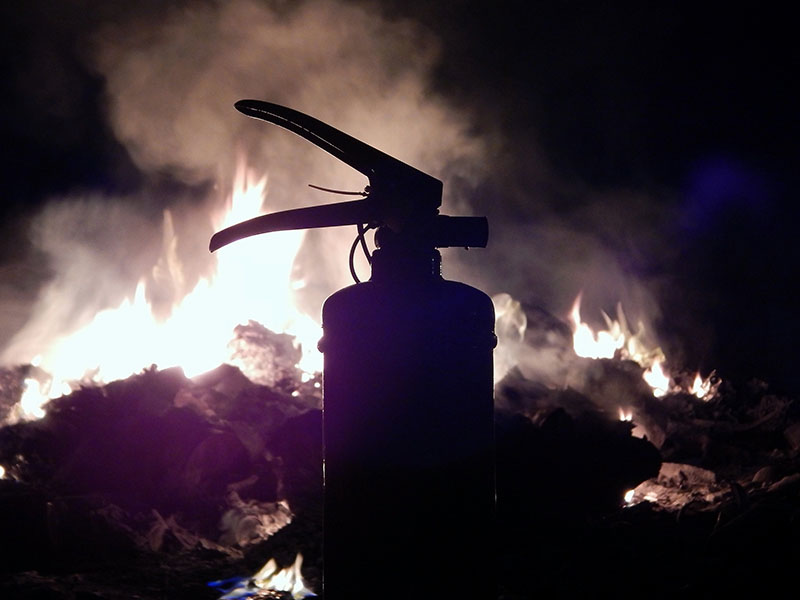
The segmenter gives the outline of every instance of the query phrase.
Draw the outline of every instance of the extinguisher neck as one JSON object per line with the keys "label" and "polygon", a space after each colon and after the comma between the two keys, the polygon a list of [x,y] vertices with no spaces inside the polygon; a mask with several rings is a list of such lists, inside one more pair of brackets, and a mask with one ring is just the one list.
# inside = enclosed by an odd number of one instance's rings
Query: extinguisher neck
{"label": "extinguisher neck", "polygon": [[372,273],[370,281],[384,283],[420,283],[441,280],[441,256],[438,250],[431,248],[396,245],[392,244],[376,249],[372,256]]}

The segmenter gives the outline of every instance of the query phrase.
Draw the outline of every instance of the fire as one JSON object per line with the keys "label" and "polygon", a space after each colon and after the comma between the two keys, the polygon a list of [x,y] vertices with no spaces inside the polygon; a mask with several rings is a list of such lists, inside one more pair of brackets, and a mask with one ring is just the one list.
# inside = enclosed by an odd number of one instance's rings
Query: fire
{"label": "fire", "polygon": [[573,327],[573,341],[575,353],[579,356],[589,358],[613,358],[617,352],[625,346],[625,337],[618,322],[614,322],[609,330],[596,333],[585,323],[581,319],[580,313],[581,293],[576,299],[570,312],[569,319]]}
{"label": "fire", "polygon": [[[315,346],[321,334],[319,325],[311,318],[298,312],[293,305],[292,292],[303,284],[291,278],[293,263],[304,237],[304,231],[286,231],[244,240],[220,250],[216,255],[217,267],[214,276],[200,279],[192,290],[174,304],[167,318],[158,318],[147,298],[147,283],[141,279],[131,296],[115,307],[98,312],[88,324],[67,336],[55,340],[36,357],[36,375],[27,379],[17,418],[30,419],[44,416],[43,405],[47,400],[69,392],[74,384],[101,383],[127,377],[152,365],[162,368],[181,367],[187,376],[192,377],[231,360],[228,344],[237,325],[253,320],[274,331],[292,334],[302,346],[303,357],[298,366],[307,373],[320,372],[322,359]],[[213,225],[216,230],[261,214],[267,190],[267,176],[258,177],[240,161],[226,208]],[[184,275],[176,251],[176,238],[170,213],[165,211],[162,256],[153,268],[154,279],[163,281],[166,277],[178,287]],[[208,252],[204,247],[197,249],[198,254]]]}
{"label": "fire", "polygon": [[656,397],[661,397],[667,394],[670,388],[670,378],[664,371],[662,361],[656,361],[643,373],[643,378],[653,390],[653,395]]}
{"label": "fire", "polygon": [[[666,369],[666,359],[660,347],[647,343],[643,324],[639,323],[635,334],[630,329],[620,304],[617,308],[617,318],[613,319],[603,312],[603,317],[608,329],[596,332],[587,324],[582,321],[580,313],[581,294],[577,295],[568,318],[573,328],[573,349],[578,356],[589,358],[612,358],[617,357],[634,361],[645,369],[642,377],[650,387],[655,397],[662,397],[671,392],[686,392],[704,400],[710,400],[715,394],[714,373],[704,380],[698,372],[691,387],[675,382]],[[620,420],[630,420],[624,412],[620,409]]]}
{"label": "fire", "polygon": [[712,398],[715,394],[718,383],[714,384],[715,376],[716,375],[713,371],[709,377],[704,379],[699,372],[695,376],[690,392],[692,394],[698,398],[706,401]]}
{"label": "fire", "polygon": [[271,558],[253,578],[254,583],[259,589],[290,592],[293,598],[299,599],[315,595],[312,591],[307,588],[301,574],[301,570],[303,559],[302,554],[298,553],[294,563],[289,567],[278,571],[276,562]]}
{"label": "fire", "polygon": [[232,580],[216,581],[208,584],[225,592],[219,600],[230,600],[257,596],[262,591],[280,591],[289,592],[292,598],[297,600],[316,595],[313,591],[307,588],[301,573],[303,558],[302,554],[298,552],[294,564],[279,571],[275,559],[270,559],[256,574],[249,578],[236,578]]}

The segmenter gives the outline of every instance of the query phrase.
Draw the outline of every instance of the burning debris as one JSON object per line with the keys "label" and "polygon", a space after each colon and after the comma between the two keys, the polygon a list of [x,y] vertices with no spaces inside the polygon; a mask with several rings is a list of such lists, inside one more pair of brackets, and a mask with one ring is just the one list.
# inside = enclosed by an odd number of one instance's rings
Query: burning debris
{"label": "burning debris", "polygon": [[[738,390],[719,378],[708,378],[701,387],[691,375],[673,375],[661,394],[644,376],[648,369],[633,358],[624,336],[614,339],[606,358],[584,358],[572,351],[578,319],[569,327],[532,306],[516,303],[517,314],[507,327],[497,327],[503,349],[504,333],[516,343],[519,359],[496,386],[495,402],[498,413],[498,507],[500,523],[501,588],[508,590],[510,597],[581,596],[590,584],[595,593],[620,594],[629,585],[646,586],[657,580],[664,595],[692,591],[715,595],[743,584],[739,572],[749,572],[748,584],[771,577],[764,585],[777,589],[783,578],[776,574],[797,559],[795,523],[800,465],[798,399],[774,395],[759,381]],[[531,582],[518,574],[522,564],[536,564],[538,574],[559,573]],[[626,564],[626,586],[619,586],[608,579],[616,564]],[[624,491],[626,476],[643,482]],[[748,551],[752,544],[766,552],[756,557]],[[509,318],[507,310],[497,312],[501,320]],[[615,320],[607,319],[612,334]],[[516,437],[525,428],[531,434]]]}
{"label": "burning debris", "polygon": [[[319,331],[311,327],[303,343],[251,320],[234,328],[225,364],[189,380],[180,369],[151,369],[111,383],[87,379],[68,385],[66,395],[45,401],[68,381],[55,385],[49,362],[0,370],[0,499],[8,543],[16,552],[5,568],[13,576],[4,589],[47,589],[66,598],[77,588],[119,597],[146,596],[141,581],[159,598],[164,569],[193,596],[210,580],[225,597],[270,597],[322,588],[322,464],[320,375],[309,360]],[[633,332],[620,306],[615,319],[604,315],[607,331],[594,333],[581,319],[577,300],[567,321],[504,294],[494,299],[499,345],[495,353],[495,411],[497,450],[498,571],[501,590],[510,597],[528,597],[541,589],[521,575],[520,561],[541,566],[540,573],[565,572],[591,562],[598,571],[609,546],[626,555],[631,549],[611,536],[615,528],[628,528],[630,544],[643,544],[646,535],[662,540],[665,521],[679,514],[682,523],[671,543],[676,554],[705,537],[708,518],[716,519],[711,535],[734,530],[762,524],[762,506],[778,507],[777,518],[791,520],[790,502],[797,494],[800,416],[795,400],[770,394],[764,384],[736,390],[718,378],[666,371],[666,357],[640,326]],[[123,565],[137,581],[111,584],[93,573],[97,565]],[[260,181],[242,178],[236,198],[263,197]],[[83,588],[66,582],[64,573],[81,574]],[[286,580],[285,593],[269,589],[272,582]],[[693,584],[689,577],[676,577],[675,589]],[[302,580],[296,556],[299,550],[306,557]],[[549,579],[542,587],[556,592],[560,583]],[[224,573],[255,574],[221,581]],[[251,265],[239,274],[246,279],[259,266]],[[640,556],[628,555],[629,564],[642,566]],[[219,277],[231,272],[223,260]]]}
{"label": "burning debris", "polygon": [[[108,236],[143,233],[130,219],[115,219],[103,238],[85,239],[63,220],[72,198],[48,206],[49,232],[69,231],[69,237],[41,235],[38,251],[63,268],[66,256],[88,256],[79,275],[57,266],[30,323],[7,348],[6,363],[27,365],[0,372],[0,512],[13,558],[4,567],[0,588],[16,597],[202,597],[196,584],[233,574],[257,574],[239,582],[239,595],[269,595],[266,583],[290,573],[299,581],[301,546],[312,589],[320,582],[320,378],[312,360],[320,328],[274,299],[308,284],[291,268],[302,235],[260,240],[276,245],[220,262],[218,270],[181,266],[179,212],[164,211],[161,257],[106,243]],[[605,315],[606,333],[589,330],[576,306],[568,323],[509,298],[497,306],[499,335],[514,344],[497,350],[498,505],[500,510],[500,578],[507,598],[568,596],[589,579],[596,594],[607,589],[651,595],[738,590],[735,574],[775,559],[771,569],[752,570],[761,590],[798,552],[769,553],[771,538],[794,541],[800,432],[795,401],[758,386],[735,389],[722,379],[681,372],[619,309],[614,317]],[[62,165],[75,130],[101,131],[92,158],[110,149],[143,179],[175,177],[184,181],[224,181],[228,169],[219,156],[241,141],[253,158],[274,167],[284,147],[249,140],[219,115],[240,87],[315,106],[352,124],[356,119],[377,138],[394,139],[396,148],[464,185],[538,191],[560,186],[535,172],[546,162],[513,139],[538,139],[532,125],[476,111],[475,121],[438,100],[448,85],[417,73],[444,75],[434,58],[441,54],[457,72],[470,63],[469,89],[482,73],[497,88],[489,54],[464,62],[398,13],[382,18],[356,4],[244,2],[96,13],[91,19],[54,18],[73,25],[62,35],[47,36],[53,15],[36,7],[22,16],[31,23],[9,38],[22,62],[10,75],[37,92],[29,101],[10,100],[20,123],[11,129],[22,154],[8,168],[22,172],[17,188],[80,189],[115,176],[79,151]],[[600,216],[602,236],[628,238],[626,222],[660,222],[670,211],[647,208],[636,220],[623,217],[626,207],[650,205],[635,198],[609,203],[613,188],[601,202],[569,197],[570,204],[590,204],[576,220]],[[697,246],[717,235],[702,223],[725,215],[728,197],[705,202],[691,197],[686,217],[702,217],[695,234]],[[28,150],[40,137],[29,124],[43,124],[62,149],[41,162]],[[422,548],[401,567],[450,575],[430,548]],[[237,189],[260,210],[267,179],[246,173]],[[89,100],[69,76],[78,51],[91,61]],[[727,252],[725,237],[717,246],[733,282],[749,270]],[[526,94],[497,95],[495,115],[529,104]],[[568,239],[593,256],[606,249],[601,241],[580,244],[578,228],[567,227]],[[519,201],[513,218],[528,227],[531,215],[548,217],[547,200],[533,212],[524,209]],[[636,252],[646,250],[653,228],[640,228],[631,245]],[[85,101],[98,116],[90,128],[76,115]],[[64,172],[85,170],[82,178],[56,182],[45,171]],[[279,209],[294,201],[274,176]],[[406,497],[416,506],[431,493],[422,485]],[[327,170],[297,169],[316,181],[329,181]],[[523,165],[527,178],[512,177],[503,163]],[[766,217],[747,242],[772,229]],[[55,40],[41,52],[26,38]],[[510,60],[501,52],[501,61],[527,70],[528,60]],[[506,256],[526,256],[517,238]],[[602,276],[610,262],[604,252],[595,262]],[[709,580],[722,573],[729,583],[710,589]],[[253,256],[278,258],[273,265],[248,261]],[[643,130],[625,118],[616,130]],[[217,228],[259,213],[237,214]],[[515,133],[506,144],[495,127]],[[520,264],[498,269],[500,281]],[[617,94],[598,97],[624,107]],[[104,210],[89,223],[106,225]],[[554,197],[586,195],[562,189]],[[65,72],[69,93],[58,94]],[[155,212],[175,202],[158,199]],[[749,548],[733,558],[727,548]],[[501,205],[490,192],[483,202]],[[449,201],[468,201],[458,191]],[[753,205],[769,204],[757,193]]]}
{"label": "burning debris", "polygon": [[[303,232],[280,232],[274,239],[258,240],[243,248],[236,247],[220,252],[214,269],[190,285],[182,284],[186,294],[177,296],[166,308],[157,304],[159,284],[168,275],[176,287],[186,277],[185,268],[175,254],[175,246],[181,241],[174,229],[169,211],[164,215],[162,248],[149,271],[120,303],[74,321],[65,318],[56,308],[65,296],[62,278],[55,278],[43,292],[32,317],[3,350],[2,360],[13,365],[27,361],[23,400],[6,419],[41,418],[43,404],[82,385],[100,384],[129,376],[152,363],[162,368],[179,367],[189,376],[199,375],[227,362],[241,366],[252,380],[269,383],[285,377],[310,376],[321,370],[321,355],[315,347],[321,333],[318,323],[295,308],[291,291],[303,283],[292,278],[292,265],[303,238]],[[212,216],[216,228],[261,213],[266,191],[266,176],[259,177],[241,160],[223,210]],[[262,345],[257,338],[266,334],[255,325],[246,325],[252,319],[270,328],[270,335],[289,334],[282,342],[294,344],[293,350],[264,356],[277,340],[265,340]],[[4,388],[12,383],[1,382]]]}
{"label": "burning debris", "polygon": [[[47,404],[44,418],[0,428],[1,499],[7,545],[16,551],[5,569],[10,576],[0,590],[48,590],[60,598],[83,589],[109,597],[161,597],[164,574],[190,595],[212,582],[220,582],[216,597],[280,597],[301,585],[319,591],[322,574],[320,390],[297,373],[275,378],[272,387],[251,382],[237,367],[223,366],[191,381],[178,370],[152,370],[106,385],[86,386]],[[794,399],[772,395],[764,384],[736,390],[722,382],[711,401],[682,392],[655,398],[641,376],[644,368],[620,359],[582,359],[576,356],[567,373],[583,387],[550,387],[525,376],[521,367],[513,367],[496,387],[497,480],[500,589],[510,598],[532,597],[538,591],[566,593],[612,565],[609,561],[626,560],[635,582],[657,577],[661,569],[672,569],[672,581],[664,589],[707,589],[707,580],[743,567],[742,559],[729,555],[743,543],[762,543],[758,527],[788,543],[800,472],[800,412]],[[296,361],[296,350],[286,339],[251,322],[242,337],[255,345],[247,353]],[[546,345],[570,334],[558,320],[529,309],[527,338]],[[26,369],[3,370],[4,396],[21,392]],[[306,557],[302,582],[296,577],[285,592],[269,591],[266,583],[299,572],[298,550]],[[795,555],[774,550],[753,562],[753,569],[785,564]],[[103,580],[97,565],[112,565],[129,573],[120,583]],[[539,565],[536,582],[523,577],[521,563]],[[634,545],[646,548],[662,543],[650,558],[632,551]],[[691,549],[697,544],[711,544],[707,557]],[[256,573],[224,582],[219,575]],[[601,587],[612,591],[618,586],[603,577]],[[708,569],[707,577],[697,576],[696,567]]]}
{"label": "burning debris", "polygon": [[[274,559],[270,559],[256,574],[250,577],[235,578],[211,582],[207,585],[223,592],[219,600],[234,600],[242,598],[276,598],[285,597],[297,600],[316,595],[305,587],[301,573],[303,558],[302,554],[298,554],[293,564],[283,569],[279,569]],[[280,594],[274,592],[285,592]]]}
{"label": "burning debris", "polygon": [[[212,580],[226,597],[270,597],[322,588],[322,434],[320,377],[312,356],[319,330],[308,326],[303,343],[252,320],[229,329],[226,363],[189,380],[181,369],[151,369],[110,383],[79,376],[77,382],[63,379],[49,361],[0,370],[0,500],[8,544],[16,552],[5,568],[12,576],[3,590],[47,590],[66,598],[77,589],[112,597],[163,598],[164,571],[194,598]],[[679,554],[705,538],[708,518],[716,519],[713,536],[741,528],[763,524],[763,507],[777,507],[777,519],[791,520],[790,502],[797,494],[800,418],[795,400],[770,394],[763,384],[737,391],[718,378],[666,371],[666,358],[640,326],[634,333],[619,306],[616,318],[604,317],[608,331],[595,333],[581,320],[577,300],[567,322],[504,294],[493,298],[497,320],[495,411],[497,450],[498,569],[501,590],[510,597],[529,597],[543,589],[557,592],[564,581],[530,582],[519,563],[540,565],[539,573],[565,573],[590,563],[599,571],[610,546],[626,557],[632,569],[643,560],[613,536],[617,528],[628,528],[629,544],[644,544],[647,535],[662,540],[668,520],[679,514],[682,522],[670,546]],[[264,196],[261,181],[243,175],[233,199]],[[129,571],[132,580],[108,582],[95,573],[99,564]],[[229,285],[235,288],[262,266],[250,264]],[[218,278],[234,277],[226,261],[221,261]],[[302,581],[295,558],[299,550],[306,557]],[[674,590],[693,583],[690,577],[675,577]],[[279,580],[288,580],[284,592],[267,589]],[[220,580],[225,573],[257,575]],[[584,351],[582,342],[607,349]],[[67,394],[46,401],[66,385]],[[68,582],[79,574],[82,584]],[[646,578],[649,566],[636,576]]]}
{"label": "burning debris", "polygon": [[[218,578],[203,569],[213,563],[223,573],[257,560],[266,561],[264,543],[288,527],[298,515],[313,523],[319,515],[308,496],[321,497],[321,443],[318,418],[319,388],[301,383],[299,373],[295,374],[295,394],[285,392],[287,379],[277,379],[274,388],[253,383],[235,367],[225,365],[192,381],[178,369],[148,371],[104,386],[84,386],[69,395],[49,401],[45,417],[0,428],[0,464],[4,465],[1,497],[6,546],[14,548],[10,571],[73,569],[78,572],[88,564],[124,564],[147,579],[150,559],[158,557],[175,577],[187,575],[181,561],[193,555],[199,564],[191,566],[208,581]],[[262,328],[256,328],[262,353],[282,357],[293,346],[277,334],[265,335]],[[320,551],[311,539],[292,542],[314,558]],[[310,413],[317,427],[297,426]],[[86,588],[103,585],[86,573]],[[119,597],[142,589],[119,587]],[[297,564],[292,586],[302,585]],[[309,481],[297,484],[298,473],[304,473]],[[14,371],[3,374],[13,380]]]}

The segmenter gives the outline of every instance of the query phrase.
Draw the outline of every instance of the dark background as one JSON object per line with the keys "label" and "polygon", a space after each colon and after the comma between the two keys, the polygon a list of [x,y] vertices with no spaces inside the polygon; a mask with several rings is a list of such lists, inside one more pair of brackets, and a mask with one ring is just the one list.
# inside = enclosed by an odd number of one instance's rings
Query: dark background
{"label": "dark background", "polygon": [[[655,325],[661,341],[686,363],[737,381],[759,376],[778,389],[797,391],[800,378],[794,364],[797,330],[793,286],[797,278],[797,126],[795,82],[798,60],[795,25],[787,12],[768,5],[741,7],[671,3],[653,8],[642,3],[523,2],[405,2],[385,0],[357,3],[390,19],[411,19],[440,40],[440,53],[432,79],[436,91],[473,115],[474,135],[496,139],[498,163],[474,194],[474,208],[492,218],[494,237],[501,236],[503,222],[567,214],[598,234],[637,277],[651,281],[660,309]],[[156,14],[167,7],[213,4],[201,2],[143,2],[129,8],[115,2],[6,2],[0,10],[0,71],[3,75],[0,116],[2,212],[0,271],[4,285],[22,289],[32,297],[48,266],[32,259],[24,228],[29,218],[48,198],[82,190],[124,195],[141,187],[152,174],[142,174],[107,124],[103,77],[86,67],[80,44],[99,24]],[[644,214],[673,216],[632,233],[636,248],[627,259],[621,239],[599,222],[610,219],[638,227]],[[604,207],[603,199],[620,190],[637,200]],[[293,3],[275,2],[276,13],[294,10]],[[160,173],[165,187],[173,184],[169,173]],[[635,211],[639,217],[626,222],[626,213]],[[537,168],[528,165],[535,155]]]}

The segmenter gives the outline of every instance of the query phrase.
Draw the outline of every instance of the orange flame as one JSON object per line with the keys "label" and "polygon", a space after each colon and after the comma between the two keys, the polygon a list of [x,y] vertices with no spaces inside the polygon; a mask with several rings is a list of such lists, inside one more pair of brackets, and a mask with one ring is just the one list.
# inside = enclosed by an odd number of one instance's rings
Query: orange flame
{"label": "orange flame", "polygon": [[665,373],[662,361],[655,361],[643,374],[644,379],[652,389],[654,397],[661,397],[667,394],[670,388],[670,377]]}
{"label": "orange flame", "polygon": [[596,333],[585,323],[581,319],[580,313],[581,293],[576,298],[570,313],[569,319],[573,327],[573,343],[575,352],[579,356],[589,358],[613,358],[617,352],[625,346],[625,337],[618,322],[614,322],[608,331],[601,331]]}
{"label": "orange flame", "polygon": [[257,574],[253,576],[253,582],[256,587],[263,590],[281,591],[285,591],[290,593],[294,599],[300,599],[315,595],[306,585],[301,574],[301,570],[303,559],[302,553],[297,553],[294,564],[279,571],[277,568],[277,564],[274,559],[270,559]]}
{"label": "orange flame", "polygon": [[[244,240],[218,251],[216,273],[208,278],[200,279],[194,288],[173,305],[169,317],[158,319],[147,299],[147,283],[141,279],[132,298],[126,298],[119,306],[98,312],[87,325],[67,336],[55,340],[33,361],[47,377],[28,378],[17,413],[11,420],[39,418],[44,415],[43,405],[47,400],[69,392],[76,383],[102,383],[126,377],[152,365],[162,368],[181,367],[187,376],[192,377],[226,362],[232,362],[228,346],[236,326],[254,320],[274,331],[292,334],[302,347],[303,356],[298,366],[307,373],[321,372],[322,357],[315,347],[321,334],[319,325],[308,316],[298,312],[293,305],[292,291],[303,284],[291,278],[293,263],[304,237],[304,231],[286,231]],[[267,187],[267,176],[256,178],[242,161],[238,166],[227,208],[214,225],[218,229],[261,214]],[[175,252],[176,240],[169,211],[164,214],[164,238],[161,258],[152,270],[155,279],[168,277],[178,288],[183,276],[180,262]],[[198,248],[198,253],[208,251],[204,248]]]}
{"label": "orange flame", "polygon": [[582,294],[578,294],[568,317],[573,329],[573,345],[575,353],[579,356],[589,358],[611,358],[618,357],[634,361],[646,369],[642,377],[650,387],[656,397],[664,396],[670,388],[670,378],[664,370],[665,357],[660,347],[650,345],[645,342],[645,328],[641,322],[634,334],[630,329],[621,305],[617,304],[617,318],[613,319],[603,312],[602,315],[606,323],[607,329],[596,332],[581,319],[580,310]]}
{"label": "orange flame", "polygon": [[[617,357],[634,361],[645,369],[642,377],[650,387],[655,397],[661,397],[671,392],[685,392],[707,401],[714,397],[719,383],[714,384],[715,374],[713,373],[706,379],[697,374],[691,387],[675,382],[666,369],[667,361],[661,348],[656,345],[647,343],[643,324],[639,323],[635,334],[630,329],[621,306],[617,304],[617,318],[613,319],[603,312],[602,315],[606,323],[607,329],[596,332],[588,325],[582,321],[580,313],[581,294],[578,294],[568,317],[573,329],[573,348],[578,356],[590,358],[610,358]],[[629,420],[624,417],[620,408],[620,419]]]}

